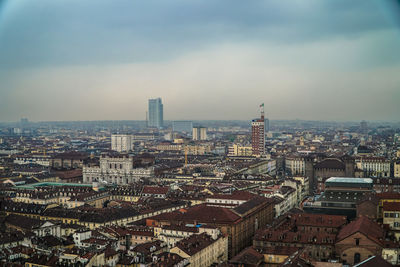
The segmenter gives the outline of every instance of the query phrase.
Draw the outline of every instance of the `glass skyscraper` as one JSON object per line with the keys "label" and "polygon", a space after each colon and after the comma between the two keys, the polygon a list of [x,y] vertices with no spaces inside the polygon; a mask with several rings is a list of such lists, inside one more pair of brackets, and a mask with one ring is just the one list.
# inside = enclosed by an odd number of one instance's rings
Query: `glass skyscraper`
{"label": "glass skyscraper", "polygon": [[148,127],[152,127],[157,128],[159,129],[163,127],[163,106],[161,98],[158,98],[154,99],[149,99],[148,108]]}

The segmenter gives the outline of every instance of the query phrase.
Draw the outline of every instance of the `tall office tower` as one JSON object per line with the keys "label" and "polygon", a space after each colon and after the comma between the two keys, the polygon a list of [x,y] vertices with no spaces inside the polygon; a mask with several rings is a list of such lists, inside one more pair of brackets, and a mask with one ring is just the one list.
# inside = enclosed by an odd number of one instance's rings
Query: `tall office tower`
{"label": "tall office tower", "polygon": [[264,103],[260,105],[261,113],[261,118],[252,120],[252,151],[253,155],[258,156],[265,154],[265,130],[264,109]]}
{"label": "tall office tower", "polygon": [[173,121],[172,123],[173,131],[176,132],[182,132],[191,133],[193,128],[193,124],[192,121]]}
{"label": "tall office tower", "polygon": [[132,140],[131,135],[123,134],[112,134],[111,139],[111,150],[117,151],[120,152],[128,152],[132,150]]}
{"label": "tall office tower", "polygon": [[207,140],[207,128],[203,127],[193,127],[192,138],[194,140]]}
{"label": "tall office tower", "polygon": [[159,129],[163,127],[163,106],[161,98],[158,98],[154,99],[149,99],[148,106],[148,114],[149,118],[148,123],[148,127],[157,128]]}
{"label": "tall office tower", "polygon": [[360,126],[360,131],[363,133],[367,133],[368,131],[368,125],[366,121],[361,121]]}

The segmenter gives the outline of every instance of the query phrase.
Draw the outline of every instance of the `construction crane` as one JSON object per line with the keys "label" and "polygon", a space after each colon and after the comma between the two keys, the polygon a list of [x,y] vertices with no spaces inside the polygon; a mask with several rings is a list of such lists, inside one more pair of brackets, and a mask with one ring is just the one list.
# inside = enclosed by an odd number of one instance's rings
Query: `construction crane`
{"label": "construction crane", "polygon": [[185,168],[187,165],[187,158],[188,150],[187,146],[185,146]]}

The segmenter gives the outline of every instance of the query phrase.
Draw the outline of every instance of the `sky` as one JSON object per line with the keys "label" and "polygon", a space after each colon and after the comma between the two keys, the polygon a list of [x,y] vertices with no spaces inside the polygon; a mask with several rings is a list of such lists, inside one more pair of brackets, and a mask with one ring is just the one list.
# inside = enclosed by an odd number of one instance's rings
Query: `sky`
{"label": "sky", "polygon": [[388,0],[277,0],[273,1],[213,0],[56,0],[0,0],[0,121],[16,121],[23,117],[33,121],[93,120],[145,120],[148,98],[161,97],[164,105],[164,119],[171,120],[192,119],[235,120],[248,120],[259,116],[259,104],[264,103],[267,116],[271,119],[295,119],[349,121],[367,120],[400,121],[400,1]]}

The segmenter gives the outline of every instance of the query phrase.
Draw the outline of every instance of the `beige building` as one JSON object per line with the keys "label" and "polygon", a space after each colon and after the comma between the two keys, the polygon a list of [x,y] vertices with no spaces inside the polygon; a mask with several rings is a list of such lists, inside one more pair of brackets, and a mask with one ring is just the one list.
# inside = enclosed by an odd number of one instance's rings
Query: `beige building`
{"label": "beige building", "polygon": [[290,171],[291,175],[295,176],[296,175],[301,175],[301,176],[305,175],[305,161],[303,157],[287,157],[285,160],[286,171]]}
{"label": "beige building", "polygon": [[207,128],[203,127],[193,127],[192,132],[192,139],[195,140],[207,140]]}
{"label": "beige building", "polygon": [[220,234],[220,230],[218,228],[205,225],[199,227],[195,227],[195,225],[166,225],[161,227],[154,227],[154,234],[156,238],[163,242],[167,243],[168,247],[171,248],[176,246],[176,243],[185,238],[187,238],[194,234],[199,234],[206,233],[212,237],[213,239],[217,239]]}
{"label": "beige building", "polygon": [[390,247],[388,248],[383,248],[382,251],[382,258],[386,260],[388,262],[395,266],[398,266],[400,263],[400,248],[398,247]]}
{"label": "beige building", "polygon": [[229,146],[228,151],[228,156],[252,156],[252,147],[250,146],[243,146],[236,144],[231,145],[233,146]]}
{"label": "beige building", "polygon": [[383,223],[384,225],[388,225],[391,231],[393,231],[396,238],[396,239],[400,241],[400,204],[396,202],[384,202],[383,205]]}
{"label": "beige building", "polygon": [[209,266],[227,261],[228,257],[228,237],[220,235],[215,239],[205,233],[197,235],[193,235],[178,242],[175,247],[170,250],[171,253],[175,253],[184,258],[189,260],[190,266],[195,267],[205,267]]}
{"label": "beige building", "polygon": [[299,177],[293,177],[293,179],[300,182],[301,184],[301,195],[302,201],[308,194],[309,196],[309,178],[307,177],[301,177],[297,176]]}
{"label": "beige building", "polygon": [[212,148],[212,146],[207,144],[203,144],[205,145],[188,145],[183,149],[186,149],[188,154],[191,155],[203,155],[211,152]]}
{"label": "beige building", "polygon": [[396,177],[400,178],[400,160],[397,161],[393,163],[395,164],[393,165],[394,169],[394,177]]}
{"label": "beige building", "polygon": [[363,170],[365,177],[390,177],[390,167],[391,163],[390,160],[382,157],[359,157],[355,159],[356,164],[356,168]]}

